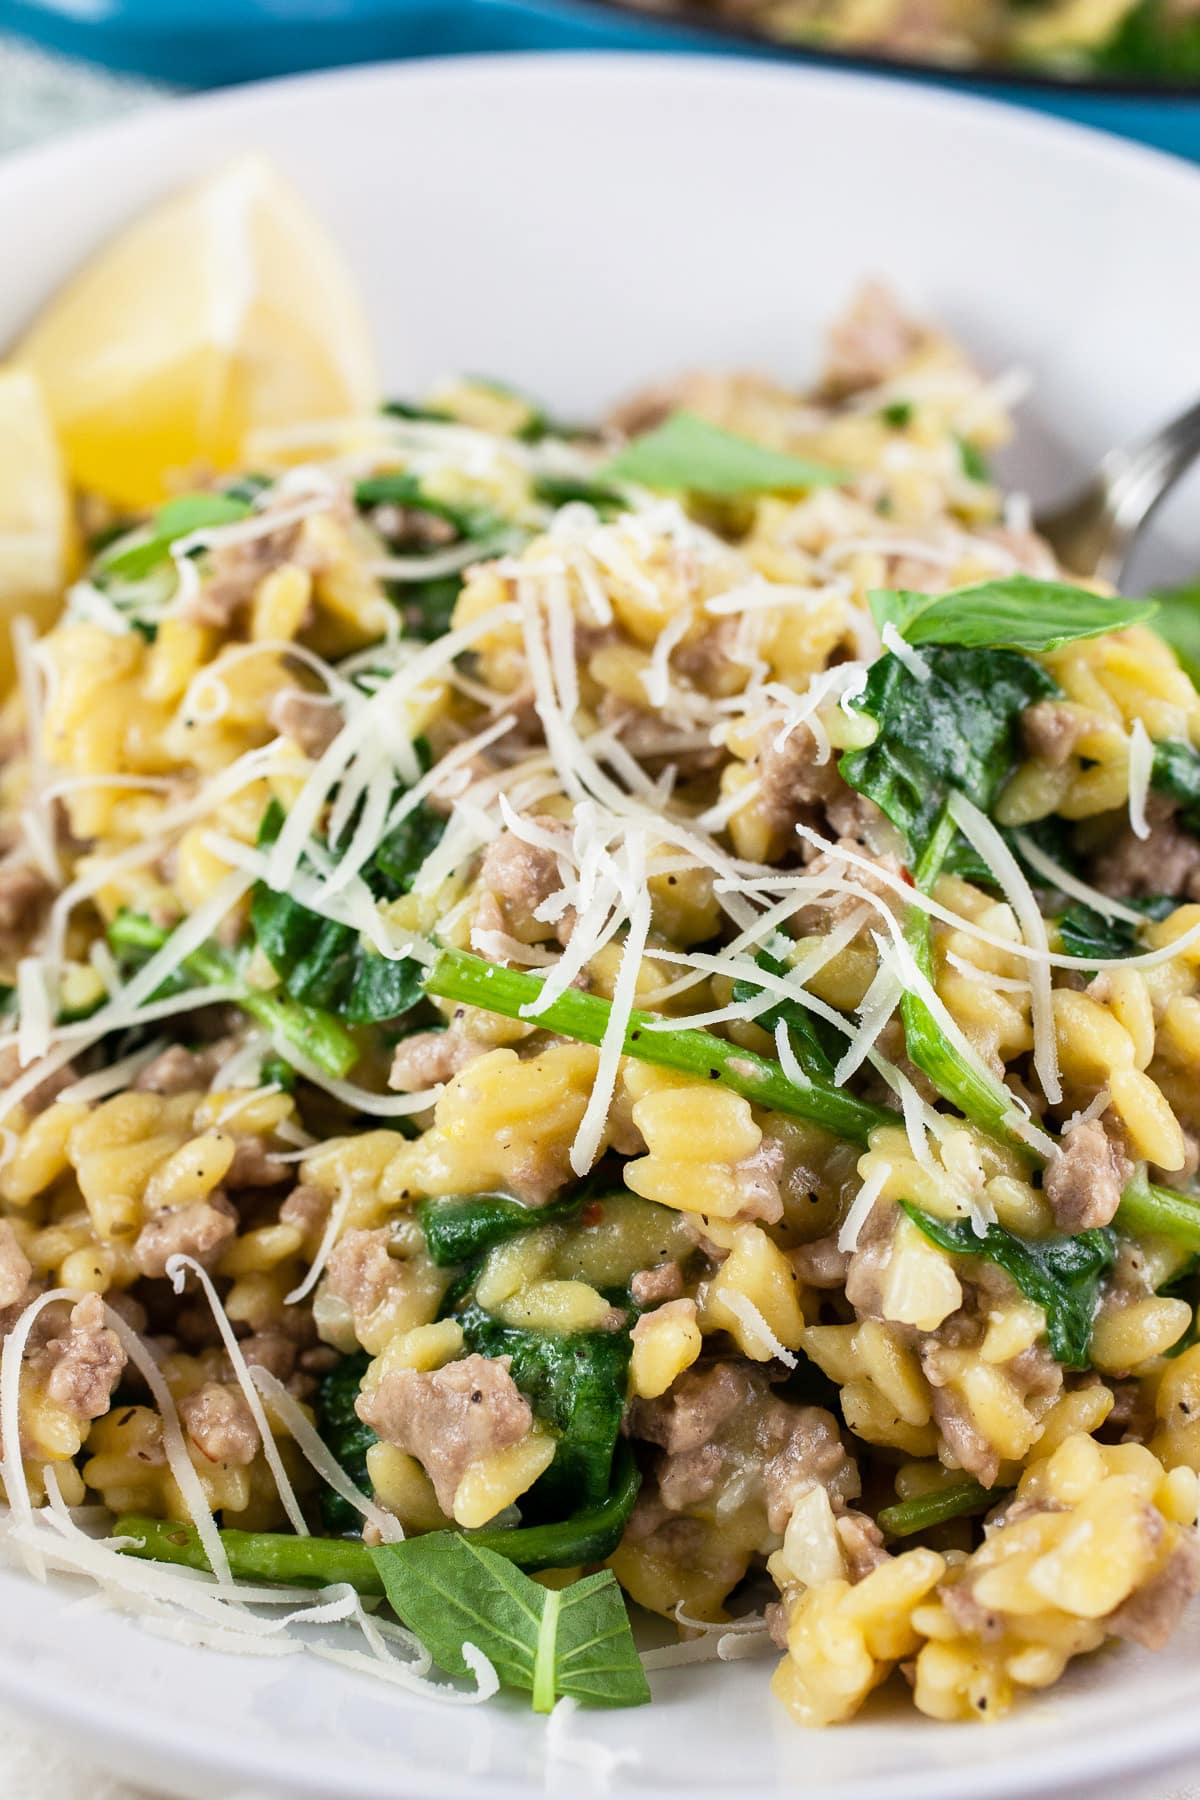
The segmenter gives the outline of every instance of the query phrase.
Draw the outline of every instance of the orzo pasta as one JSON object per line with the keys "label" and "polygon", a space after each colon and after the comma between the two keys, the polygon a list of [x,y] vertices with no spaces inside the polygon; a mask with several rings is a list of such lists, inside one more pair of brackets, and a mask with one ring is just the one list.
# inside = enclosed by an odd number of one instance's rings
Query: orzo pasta
{"label": "orzo pasta", "polygon": [[[825,378],[803,397],[756,376],[697,376],[634,398],[594,430],[560,428],[508,390],[468,381],[371,417],[251,440],[244,475],[195,481],[148,519],[82,508],[96,543],[52,630],[16,636],[20,680],[4,711],[0,974],[4,984],[0,1421],[11,1546],[100,1576],[118,1598],[159,1610],[172,1598],[162,1560],[214,1570],[178,1585],[220,1610],[243,1581],[321,1588],[328,1617],[356,1611],[386,1660],[416,1641],[372,1622],[383,1587],[421,1638],[405,1555],[451,1536],[538,1574],[547,1607],[616,1589],[567,1585],[598,1567],[714,1656],[728,1631],[780,1646],[775,1692],[802,1723],[842,1722],[898,1667],[933,1719],[991,1718],[1113,1636],[1162,1644],[1195,1586],[1200,1387],[1193,1270],[1200,1245],[1200,695],[1144,605],[1070,583],[985,463],[1009,432],[1001,397],[950,342],[873,291],[839,325]],[[538,1663],[534,1704],[570,1686]]]}

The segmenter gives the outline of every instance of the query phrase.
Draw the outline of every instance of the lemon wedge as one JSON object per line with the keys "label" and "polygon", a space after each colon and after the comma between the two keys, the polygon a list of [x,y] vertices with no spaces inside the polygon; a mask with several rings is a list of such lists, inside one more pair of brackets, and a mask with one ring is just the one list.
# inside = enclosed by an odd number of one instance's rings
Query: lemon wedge
{"label": "lemon wedge", "polygon": [[30,372],[14,369],[0,369],[0,690],[7,686],[12,673],[11,622],[20,613],[28,613],[41,628],[49,624],[59,609],[72,558],[73,535],[70,499],[56,437],[38,384]]}
{"label": "lemon wedge", "polygon": [[377,404],[378,388],[369,329],[336,247],[287,182],[260,156],[239,156],[204,181],[158,204],[109,244],[54,299],[15,351],[15,361],[38,376],[73,480],[124,507],[145,507],[163,499],[171,472],[207,465],[221,471],[236,467],[248,431],[359,413]]}

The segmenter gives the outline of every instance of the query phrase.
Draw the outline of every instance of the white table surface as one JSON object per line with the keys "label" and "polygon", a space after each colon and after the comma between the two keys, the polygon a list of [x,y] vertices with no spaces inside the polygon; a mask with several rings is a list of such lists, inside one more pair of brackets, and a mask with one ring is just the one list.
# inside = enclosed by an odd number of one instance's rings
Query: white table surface
{"label": "white table surface", "polygon": [[[0,34],[0,153],[16,150],[51,136],[122,114],[161,97],[164,91],[132,79],[114,77],[31,50],[8,35]],[[164,1796],[127,1785],[57,1746],[51,1734],[32,1728],[0,1707],[0,1800],[167,1800]],[[1199,1770],[1133,1788],[1123,1783],[1122,1800],[1200,1800]],[[232,1796],[214,1796],[214,1800],[233,1800]]]}

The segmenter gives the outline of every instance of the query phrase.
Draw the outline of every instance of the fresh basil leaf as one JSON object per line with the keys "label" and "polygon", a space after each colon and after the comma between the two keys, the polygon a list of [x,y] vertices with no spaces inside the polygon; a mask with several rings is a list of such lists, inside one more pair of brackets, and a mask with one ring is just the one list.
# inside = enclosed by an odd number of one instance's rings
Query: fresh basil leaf
{"label": "fresh basil leaf", "polygon": [[[1140,948],[1137,927],[1130,921],[1109,918],[1082,902],[1074,902],[1057,920],[1062,951],[1070,956],[1084,958],[1116,958],[1137,954]],[[1177,902],[1169,897],[1156,896],[1126,902],[1150,919],[1160,919],[1176,908]]]}
{"label": "fresh basil leaf", "polygon": [[888,654],[871,665],[865,691],[855,704],[879,725],[875,741],[864,749],[843,753],[838,768],[848,784],[872,800],[909,839],[914,858],[920,852],[951,790],[961,792],[988,813],[1017,759],[1019,716],[1033,702],[1057,690],[1051,677],[1035,663],[1013,651],[939,647],[925,654],[929,680],[921,680],[899,658]]}
{"label": "fresh basil leaf", "polygon": [[535,1517],[556,1517],[577,1507],[597,1505],[611,1484],[613,1456],[624,1410],[631,1346],[628,1330],[546,1333],[505,1325],[472,1300],[456,1313],[468,1349],[492,1358],[511,1357],[511,1376],[539,1417],[560,1435],[555,1459],[521,1503]]}
{"label": "fresh basil leaf", "polygon": [[196,531],[237,522],[250,516],[254,508],[248,500],[226,493],[214,492],[178,496],[160,507],[151,522],[150,535],[146,540],[102,557],[99,571],[103,576],[137,581],[150,573],[167,558],[175,541]]}
{"label": "fresh basil leaf", "polygon": [[[371,1360],[366,1351],[344,1356],[319,1380],[314,1405],[317,1428],[323,1440],[339,1464],[362,1491],[369,1496],[373,1490],[366,1463],[367,1452],[378,1440],[376,1433],[359,1419],[355,1407],[362,1381]],[[357,1538],[361,1535],[362,1519],[357,1510],[330,1488],[322,1487],[319,1505],[323,1524],[331,1533]]]}
{"label": "fresh basil leaf", "polygon": [[1043,653],[1073,641],[1115,631],[1154,617],[1157,602],[1104,596],[1063,583],[1018,575],[938,594],[896,590],[873,590],[869,596],[872,613],[880,629],[890,622],[910,645],[950,644],[973,648],[1005,648]]}
{"label": "fresh basil leaf", "polygon": [[1116,1258],[1117,1236],[1111,1227],[1094,1228],[1072,1236],[1055,1236],[1037,1240],[1020,1237],[993,1223],[979,1236],[968,1221],[953,1223],[932,1217],[907,1201],[900,1201],[905,1213],[933,1243],[949,1253],[988,1259],[1006,1271],[1024,1295],[1042,1308],[1046,1317],[1048,1342],[1055,1359],[1065,1367],[1080,1369],[1089,1367],[1089,1348],[1101,1280]]}
{"label": "fresh basil leaf", "polygon": [[1156,591],[1154,597],[1160,609],[1154,621],[1154,629],[1174,649],[1182,667],[1194,684],[1200,687],[1200,583],[1189,587]]}
{"label": "fresh basil leaf", "polygon": [[556,1591],[542,1586],[501,1556],[456,1532],[436,1532],[373,1549],[371,1554],[394,1611],[424,1644],[438,1667],[457,1677],[472,1673],[462,1648],[468,1642],[489,1658],[503,1685],[532,1692],[536,1711],[550,1712],[557,1697],[565,1694],[591,1705],[638,1705],[650,1700],[649,1688],[633,1639],[619,1586],[609,1569]]}
{"label": "fresh basil leaf", "polygon": [[1150,785],[1157,791],[1165,794],[1178,803],[1180,821],[1188,831],[1200,837],[1200,753],[1189,743],[1179,740],[1170,740],[1155,743]]}
{"label": "fresh basil leaf", "polygon": [[[787,1027],[788,1035],[801,1068],[812,1079],[831,1080],[839,1049],[831,1057],[828,1042],[822,1035],[822,1022],[795,1000],[781,998],[766,1011],[757,1015],[753,1023],[771,1034],[782,1021]],[[733,986],[732,998],[736,1004],[759,999],[764,989],[748,979],[738,979]],[[787,973],[786,965],[766,951],[761,951],[754,960],[769,975],[782,977]]]}
{"label": "fresh basil leaf", "polygon": [[797,492],[846,480],[845,473],[814,461],[772,449],[718,427],[695,414],[685,411],[673,414],[663,424],[631,442],[600,471],[602,476],[669,492],[686,491],[704,495],[727,496]]}

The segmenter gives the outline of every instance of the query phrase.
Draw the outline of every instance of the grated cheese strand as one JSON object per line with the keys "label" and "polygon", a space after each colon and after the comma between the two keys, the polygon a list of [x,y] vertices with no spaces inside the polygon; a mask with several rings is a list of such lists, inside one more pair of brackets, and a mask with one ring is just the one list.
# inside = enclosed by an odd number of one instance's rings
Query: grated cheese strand
{"label": "grated cheese strand", "polygon": [[1130,825],[1136,837],[1143,842],[1149,838],[1151,829],[1147,817],[1147,806],[1153,770],[1154,747],[1142,718],[1136,717],[1129,732],[1128,773],[1129,792],[1128,805]]}
{"label": "grated cheese strand", "polygon": [[235,1378],[244,1396],[260,1435],[263,1451],[277,1488],[282,1505],[295,1532],[301,1537],[310,1535],[303,1513],[285,1469],[259,1394],[254,1385],[241,1347],[209,1276],[196,1259],[178,1252],[167,1260],[165,1273],[177,1295],[182,1295],[188,1271],[196,1277],[203,1291],[233,1369]]}
{"label": "grated cheese strand", "polygon": [[[951,794],[947,811],[974,848],[991,869],[1015,915],[1027,947],[1050,955],[1046,924],[1032,888],[997,827],[966,796],[956,791]],[[1053,1009],[1050,962],[1040,957],[1030,965],[1031,1010],[1034,1039],[1034,1066],[1047,1100],[1054,1106],[1062,1101],[1062,1092]]]}
{"label": "grated cheese strand", "polygon": [[341,1466],[320,1437],[302,1407],[272,1373],[259,1365],[253,1365],[248,1372],[253,1385],[278,1413],[300,1451],[316,1472],[332,1489],[378,1531],[383,1542],[401,1542],[405,1535],[400,1521],[362,1492]]}

